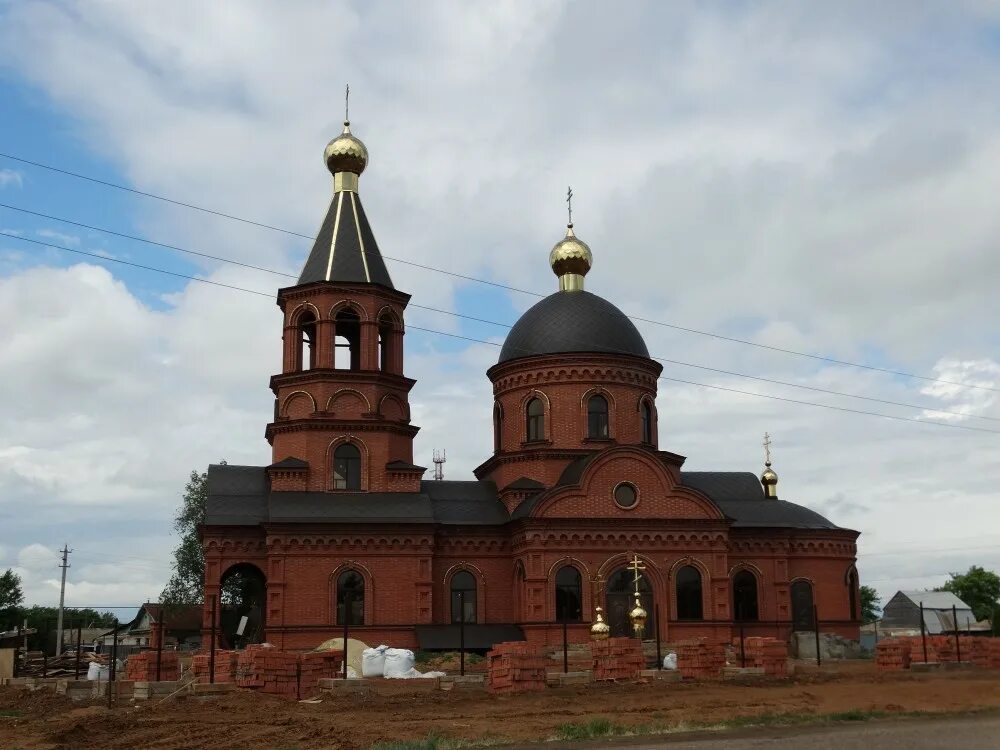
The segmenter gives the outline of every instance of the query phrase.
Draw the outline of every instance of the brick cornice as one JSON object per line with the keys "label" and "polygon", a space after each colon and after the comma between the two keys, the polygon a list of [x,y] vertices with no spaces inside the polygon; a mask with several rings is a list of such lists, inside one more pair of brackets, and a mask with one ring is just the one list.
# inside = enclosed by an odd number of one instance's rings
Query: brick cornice
{"label": "brick cornice", "polygon": [[494,386],[494,393],[499,394],[512,388],[555,382],[629,383],[655,390],[657,378],[662,371],[662,365],[652,360],[626,355],[605,355],[589,353],[578,354],[564,353],[523,358],[495,365],[486,372]]}
{"label": "brick cornice", "polygon": [[376,370],[349,370],[326,368],[314,368],[312,369],[272,375],[269,386],[276,395],[280,387],[299,387],[311,384],[328,383],[347,385],[373,385],[396,389],[407,393],[415,386],[416,380],[403,376]]}
{"label": "brick cornice", "polygon": [[265,437],[270,443],[275,435],[308,430],[316,430],[340,433],[367,432],[389,432],[412,438],[419,432],[420,428],[414,425],[390,421],[379,418],[370,421],[344,420],[322,417],[307,417],[307,418],[268,423],[265,432]]}
{"label": "brick cornice", "polygon": [[395,302],[405,308],[410,298],[409,294],[376,284],[354,284],[337,282],[319,281],[288,287],[280,288],[277,293],[277,304],[284,309],[284,303],[290,301],[307,300],[319,293],[334,293],[349,297],[376,297]]}

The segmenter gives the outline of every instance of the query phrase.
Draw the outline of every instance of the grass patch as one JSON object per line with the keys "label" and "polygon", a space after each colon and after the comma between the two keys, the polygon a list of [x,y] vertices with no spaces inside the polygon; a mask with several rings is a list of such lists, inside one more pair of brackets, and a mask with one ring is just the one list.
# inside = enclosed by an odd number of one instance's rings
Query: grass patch
{"label": "grass patch", "polygon": [[14,709],[5,709],[0,711],[0,717],[7,718],[14,718],[19,717],[23,715],[23,711]]}
{"label": "grass patch", "polygon": [[582,740],[613,736],[620,736],[635,731],[602,717],[583,722],[562,724],[556,728],[555,738],[561,740]]}
{"label": "grass patch", "polygon": [[388,740],[378,742],[371,746],[369,750],[471,750],[475,748],[485,748],[495,746],[499,744],[509,744],[511,740],[485,738],[480,740],[467,740],[446,738],[436,734],[432,733],[423,739],[407,740]]}

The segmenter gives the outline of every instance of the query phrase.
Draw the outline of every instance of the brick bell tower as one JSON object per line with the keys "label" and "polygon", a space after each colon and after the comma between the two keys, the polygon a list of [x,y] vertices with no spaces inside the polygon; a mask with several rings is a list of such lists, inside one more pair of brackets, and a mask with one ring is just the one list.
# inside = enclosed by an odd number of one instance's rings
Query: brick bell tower
{"label": "brick bell tower", "polygon": [[276,398],[274,420],[267,426],[266,436],[272,447],[272,463],[268,468],[272,492],[327,491],[333,493],[418,492],[424,468],[413,465],[412,441],[419,428],[411,424],[408,394],[416,381],[403,376],[404,311],[410,296],[394,289],[358,194],[359,177],[369,161],[366,146],[351,133],[349,121],[345,120],[343,132],[327,145],[324,156],[334,182],[333,199],[296,285],[278,290],[278,304],[284,315],[282,371],[269,382]]}

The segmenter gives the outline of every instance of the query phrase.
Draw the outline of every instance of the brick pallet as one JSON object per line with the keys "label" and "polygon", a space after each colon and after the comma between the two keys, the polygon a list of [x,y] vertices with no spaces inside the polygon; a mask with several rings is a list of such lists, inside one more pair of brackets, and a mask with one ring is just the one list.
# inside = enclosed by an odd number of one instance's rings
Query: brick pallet
{"label": "brick pallet", "polygon": [[891,671],[901,671],[910,668],[911,652],[910,644],[902,639],[883,639],[876,645],[876,670],[880,672]]}
{"label": "brick pallet", "polygon": [[725,644],[709,642],[706,638],[697,640],[680,642],[677,651],[678,663],[678,670],[684,679],[710,679],[719,677],[725,664]]}
{"label": "brick pallet", "polygon": [[[126,679],[131,681],[152,682],[157,681],[156,652],[141,652],[129,656],[126,662],[125,669]],[[175,681],[179,679],[180,674],[178,653],[174,651],[163,651],[161,655],[160,681]]]}
{"label": "brick pallet", "polygon": [[522,642],[506,642],[496,645],[487,655],[486,687],[488,691],[494,694],[505,694],[544,690],[546,686],[546,660],[541,646]]}
{"label": "brick pallet", "polygon": [[637,678],[644,667],[644,658],[641,641],[631,638],[621,637],[591,642],[593,680],[599,681]]}
{"label": "brick pallet", "polygon": [[769,637],[745,637],[742,650],[739,637],[732,640],[734,664],[743,666],[742,660],[745,656],[745,667],[764,669],[764,674],[782,677],[787,676],[788,644],[784,641]]}
{"label": "brick pallet", "polygon": [[305,697],[318,691],[319,680],[338,677],[342,675],[343,657],[343,650],[327,650],[329,651],[303,653],[300,657],[301,674],[300,679],[300,697]]}
{"label": "brick pallet", "polygon": [[[217,650],[215,654],[215,668],[214,683],[225,683],[234,682],[237,656],[239,652]],[[211,655],[207,653],[196,653],[192,659],[192,670],[198,683],[207,683],[211,682]]]}

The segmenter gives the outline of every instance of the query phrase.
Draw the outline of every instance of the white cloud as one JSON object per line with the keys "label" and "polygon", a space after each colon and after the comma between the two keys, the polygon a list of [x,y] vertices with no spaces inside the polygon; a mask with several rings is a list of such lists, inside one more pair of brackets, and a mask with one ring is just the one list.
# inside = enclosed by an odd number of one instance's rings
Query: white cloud
{"label": "white cloud", "polygon": [[[545,255],[560,233],[565,184],[575,187],[577,228],[596,253],[588,287],[636,314],[778,346],[998,387],[995,321],[1000,318],[994,181],[1000,166],[1000,117],[992,103],[1000,81],[1000,56],[977,41],[996,13],[969,5],[957,13],[894,3],[803,8],[773,2],[738,8],[631,4],[610,17],[601,3],[495,3],[487,8],[435,1],[418,6],[247,3],[221,6],[175,3],[151,13],[124,2],[94,6],[83,16],[67,5],[20,4],[7,9],[0,30],[0,59],[72,117],[88,147],[115,163],[137,187],[309,234],[320,221],[331,188],[318,154],[338,128],[343,82],[352,82],[354,128],[373,154],[361,191],[384,254],[539,291],[554,290]],[[0,397],[0,493],[75,522],[108,513],[139,518],[158,529],[137,548],[124,525],[109,540],[149,582],[115,591],[97,566],[73,582],[81,596],[156,596],[169,549],[169,519],[188,470],[221,458],[254,464],[268,459],[261,433],[272,409],[266,381],[280,361],[278,312],[269,300],[193,283],[154,311],[101,267],[22,270],[15,263],[0,284],[0,367],[7,385]],[[919,543],[926,553],[905,558],[862,558],[862,576],[891,582],[993,559],[980,549],[940,559],[931,550],[999,520],[994,435],[851,415],[663,381],[658,401],[663,447],[687,455],[689,469],[760,469],[760,433],[773,434],[782,494],[862,530],[862,554]],[[992,423],[930,412],[935,406],[979,417],[1000,417],[994,392],[930,384],[726,343],[646,324],[640,326],[654,355],[920,406],[909,408],[842,399],[669,364],[666,376],[780,396],[966,426]],[[489,454],[491,397],[484,371],[497,355],[488,345],[440,355],[444,343],[412,330],[406,337],[419,462],[429,466],[431,448],[448,448],[447,477],[460,478]],[[294,272],[310,243],[150,201],[133,220],[153,238]],[[393,279],[419,303],[450,309],[474,303],[481,288],[390,261]],[[206,277],[270,293],[284,279],[205,263]],[[12,548],[25,538],[58,545],[39,524],[0,536]],[[458,331],[459,321],[412,309],[408,322]],[[507,320],[533,300],[514,294],[493,313],[473,313]]]}
{"label": "white cloud", "polygon": [[0,189],[3,189],[11,185],[19,188],[23,187],[23,177],[21,173],[17,171],[4,168],[6,169],[0,169]]}
{"label": "white cloud", "polygon": [[80,239],[78,236],[64,233],[50,229],[40,229],[36,231],[36,235],[43,238],[51,240],[59,244],[71,247],[77,247],[80,243]]}

